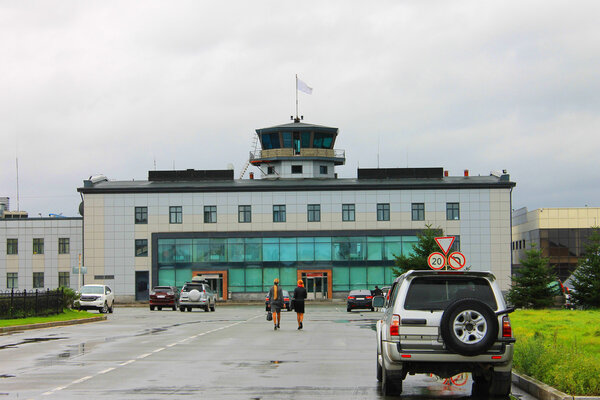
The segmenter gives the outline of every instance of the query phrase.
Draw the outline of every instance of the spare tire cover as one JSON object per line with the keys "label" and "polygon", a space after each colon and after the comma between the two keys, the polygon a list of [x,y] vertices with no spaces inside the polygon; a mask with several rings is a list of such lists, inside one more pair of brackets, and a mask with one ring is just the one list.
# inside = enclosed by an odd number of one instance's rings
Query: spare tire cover
{"label": "spare tire cover", "polygon": [[449,305],[444,312],[442,316],[440,329],[442,338],[449,349],[459,354],[467,356],[473,356],[481,354],[487,351],[497,339],[498,331],[498,320],[495,314],[489,306],[481,301],[473,298],[466,298],[457,300]]}
{"label": "spare tire cover", "polygon": [[196,302],[200,300],[200,292],[196,289],[194,289],[190,291],[188,296],[190,300],[191,301]]}

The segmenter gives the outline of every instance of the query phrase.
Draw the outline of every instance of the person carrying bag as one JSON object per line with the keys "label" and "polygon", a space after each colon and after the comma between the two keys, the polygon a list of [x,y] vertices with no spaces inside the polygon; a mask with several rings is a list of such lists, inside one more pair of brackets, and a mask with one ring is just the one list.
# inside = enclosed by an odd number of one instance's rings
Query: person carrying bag
{"label": "person carrying bag", "polygon": [[[280,329],[281,309],[283,306],[283,291],[279,284],[279,279],[275,278],[274,283],[269,292],[269,296],[270,306],[272,314],[272,319],[274,323],[274,330]],[[267,314],[267,319],[269,318]]]}
{"label": "person carrying bag", "polygon": [[294,290],[294,309],[297,314],[298,330],[303,329],[303,321],[305,309],[305,300],[307,297],[307,292],[305,288],[304,289],[304,284],[303,280],[298,280],[298,286]]}

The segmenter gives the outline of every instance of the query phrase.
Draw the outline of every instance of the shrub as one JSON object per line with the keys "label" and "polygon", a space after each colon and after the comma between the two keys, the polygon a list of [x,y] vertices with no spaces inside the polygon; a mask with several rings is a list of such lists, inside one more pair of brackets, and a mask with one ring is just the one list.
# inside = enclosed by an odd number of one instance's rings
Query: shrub
{"label": "shrub", "polygon": [[63,308],[69,308],[69,309],[73,308],[73,304],[75,300],[77,300],[80,296],[76,291],[70,288],[66,287],[62,287],[58,290],[62,289],[63,291]]}

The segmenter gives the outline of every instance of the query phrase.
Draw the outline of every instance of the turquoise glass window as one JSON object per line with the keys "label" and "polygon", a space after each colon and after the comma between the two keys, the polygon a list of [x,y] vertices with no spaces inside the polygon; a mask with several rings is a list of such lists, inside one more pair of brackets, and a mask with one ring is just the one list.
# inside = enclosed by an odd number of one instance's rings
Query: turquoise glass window
{"label": "turquoise glass window", "polygon": [[166,239],[160,241],[158,247],[158,255],[159,263],[163,263],[170,264],[175,262],[175,239]]}
{"label": "turquoise glass window", "polygon": [[310,144],[310,139],[311,133],[309,132],[302,132],[301,137],[301,147],[303,148],[307,148],[311,147]]}
{"label": "turquoise glass window", "polygon": [[296,246],[296,238],[280,238],[280,261],[297,261]]}
{"label": "turquoise glass window", "polygon": [[367,237],[367,260],[383,260],[384,239],[383,237]]}
{"label": "turquoise glass window", "polygon": [[399,236],[391,236],[389,237],[385,237],[385,260],[395,260],[395,256],[400,256],[402,253],[402,238]]}
{"label": "turquoise glass window", "polygon": [[263,292],[262,278],[263,274],[262,268],[248,268],[245,270],[246,274],[246,290],[249,292]]}
{"label": "turquoise glass window", "polygon": [[227,257],[228,261],[233,262],[239,262],[244,261],[244,238],[228,238],[227,241]]}
{"label": "turquoise glass window", "polygon": [[192,261],[192,239],[175,239],[176,250],[176,254],[175,259],[176,263],[188,263]]}
{"label": "turquoise glass window", "polygon": [[350,285],[349,287],[350,279],[350,267],[336,267],[333,276],[332,287],[333,291],[343,291],[350,290]]}
{"label": "turquoise glass window", "polygon": [[292,133],[290,132],[283,132],[282,135],[283,142],[283,146],[281,147],[287,148],[291,148],[292,146]]}
{"label": "turquoise glass window", "polygon": [[413,254],[414,248],[414,246],[416,246],[418,242],[418,238],[415,236],[407,236],[409,237],[404,237],[402,241],[402,254],[409,256],[409,255]]}
{"label": "turquoise glass window", "polygon": [[228,289],[233,292],[245,292],[245,272],[243,268],[230,268],[228,276],[229,281],[228,284]]}
{"label": "turquoise glass window", "polygon": [[380,287],[385,284],[386,280],[385,279],[385,267],[381,266],[382,267],[367,267],[367,274],[368,288],[373,288],[376,284]]}
{"label": "turquoise glass window", "polygon": [[176,284],[175,273],[175,268],[172,266],[168,267],[161,267],[158,271],[158,285],[165,286],[175,286]]}
{"label": "turquoise glass window", "polygon": [[315,261],[328,261],[332,260],[332,239],[329,237],[315,237]]}
{"label": "turquoise glass window", "polygon": [[264,238],[262,248],[263,257],[263,261],[279,261],[279,238]]}
{"label": "turquoise glass window", "polygon": [[310,237],[308,238],[298,238],[298,261],[315,261],[315,238]]}
{"label": "turquoise glass window", "polygon": [[357,289],[363,289],[368,288],[367,281],[367,267],[351,267],[350,270],[350,280],[351,284],[350,286],[350,290]]}
{"label": "turquoise glass window", "polygon": [[245,244],[245,261],[262,261],[262,238],[244,238]]}

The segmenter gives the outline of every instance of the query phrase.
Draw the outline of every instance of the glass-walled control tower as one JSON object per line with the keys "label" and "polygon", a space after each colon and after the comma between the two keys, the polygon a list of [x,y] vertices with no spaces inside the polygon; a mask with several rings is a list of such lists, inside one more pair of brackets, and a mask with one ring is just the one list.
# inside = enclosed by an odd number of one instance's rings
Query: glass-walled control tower
{"label": "glass-walled control tower", "polygon": [[334,149],[335,141],[338,134],[338,128],[307,124],[296,118],[293,123],[264,128],[256,130],[261,147],[261,149],[250,154],[250,163],[260,169],[262,179],[317,178],[335,178],[335,166],[345,164],[345,151]]}

